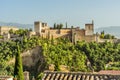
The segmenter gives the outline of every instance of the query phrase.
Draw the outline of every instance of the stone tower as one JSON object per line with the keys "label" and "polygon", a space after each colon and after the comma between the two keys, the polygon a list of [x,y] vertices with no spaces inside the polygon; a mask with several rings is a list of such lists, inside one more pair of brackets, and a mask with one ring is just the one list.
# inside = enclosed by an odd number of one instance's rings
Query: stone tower
{"label": "stone tower", "polygon": [[93,22],[89,24],[85,24],[85,35],[93,35],[94,33],[94,21],[91,21]]}
{"label": "stone tower", "polygon": [[38,21],[37,21],[35,22],[34,23],[34,30],[36,34],[37,35],[41,35],[42,26],[42,22]]}
{"label": "stone tower", "polygon": [[51,28],[46,24],[48,23],[39,22],[41,21],[38,21],[34,22],[34,30],[36,34],[36,35],[41,36],[43,35],[41,34],[47,35],[48,34],[48,30]]}

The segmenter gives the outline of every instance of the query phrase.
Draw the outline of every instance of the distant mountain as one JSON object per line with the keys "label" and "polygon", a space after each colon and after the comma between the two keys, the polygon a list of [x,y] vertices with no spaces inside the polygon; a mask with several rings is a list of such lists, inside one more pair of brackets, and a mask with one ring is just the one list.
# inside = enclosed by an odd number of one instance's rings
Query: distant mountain
{"label": "distant mountain", "polygon": [[34,25],[32,24],[25,24],[15,23],[9,22],[11,23],[1,22],[0,21],[0,26],[14,26],[20,28],[26,29],[30,29],[31,28],[32,30]]}
{"label": "distant mountain", "polygon": [[120,39],[120,26],[111,26],[109,27],[103,27],[95,29],[96,30],[94,31],[99,33],[104,30],[106,34],[107,33],[111,34]]}

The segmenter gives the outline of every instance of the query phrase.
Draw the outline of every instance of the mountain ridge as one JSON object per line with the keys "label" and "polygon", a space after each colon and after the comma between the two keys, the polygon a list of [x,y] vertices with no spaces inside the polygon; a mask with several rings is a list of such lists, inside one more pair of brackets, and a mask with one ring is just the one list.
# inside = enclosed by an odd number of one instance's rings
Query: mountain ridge
{"label": "mountain ridge", "polygon": [[23,24],[19,23],[7,22],[0,22],[0,26],[13,26],[17,27],[21,29],[30,29],[31,28],[32,30],[34,25],[32,24]]}
{"label": "mountain ridge", "polygon": [[99,32],[104,31],[106,35],[107,34],[110,34],[115,36],[115,37],[120,39],[120,26],[110,26],[108,27],[103,27],[97,28],[96,27],[95,32],[101,33]]}

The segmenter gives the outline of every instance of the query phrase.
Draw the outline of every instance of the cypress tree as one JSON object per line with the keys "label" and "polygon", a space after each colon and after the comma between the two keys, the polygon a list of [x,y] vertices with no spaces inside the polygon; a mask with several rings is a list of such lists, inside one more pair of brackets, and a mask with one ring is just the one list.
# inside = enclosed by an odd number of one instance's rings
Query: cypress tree
{"label": "cypress tree", "polygon": [[57,27],[55,22],[54,25],[54,29],[58,28]]}
{"label": "cypress tree", "polygon": [[67,25],[67,21],[66,24],[66,30],[68,26]]}
{"label": "cypress tree", "polygon": [[57,25],[57,29],[60,29],[60,25],[58,23]]}
{"label": "cypress tree", "polygon": [[22,58],[20,56],[20,52],[19,45],[17,45],[17,51],[15,59],[15,63],[14,72],[14,76],[17,77],[17,80],[24,80],[23,70],[22,65]]}
{"label": "cypress tree", "polygon": [[63,28],[63,24],[61,22],[59,25],[59,29],[62,29]]}

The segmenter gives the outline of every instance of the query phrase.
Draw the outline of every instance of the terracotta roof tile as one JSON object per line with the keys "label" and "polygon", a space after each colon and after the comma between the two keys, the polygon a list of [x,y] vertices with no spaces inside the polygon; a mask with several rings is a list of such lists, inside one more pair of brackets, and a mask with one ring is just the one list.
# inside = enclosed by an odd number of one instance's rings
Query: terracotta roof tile
{"label": "terracotta roof tile", "polygon": [[107,74],[116,75],[120,75],[120,70],[102,70],[97,73],[102,74]]}

